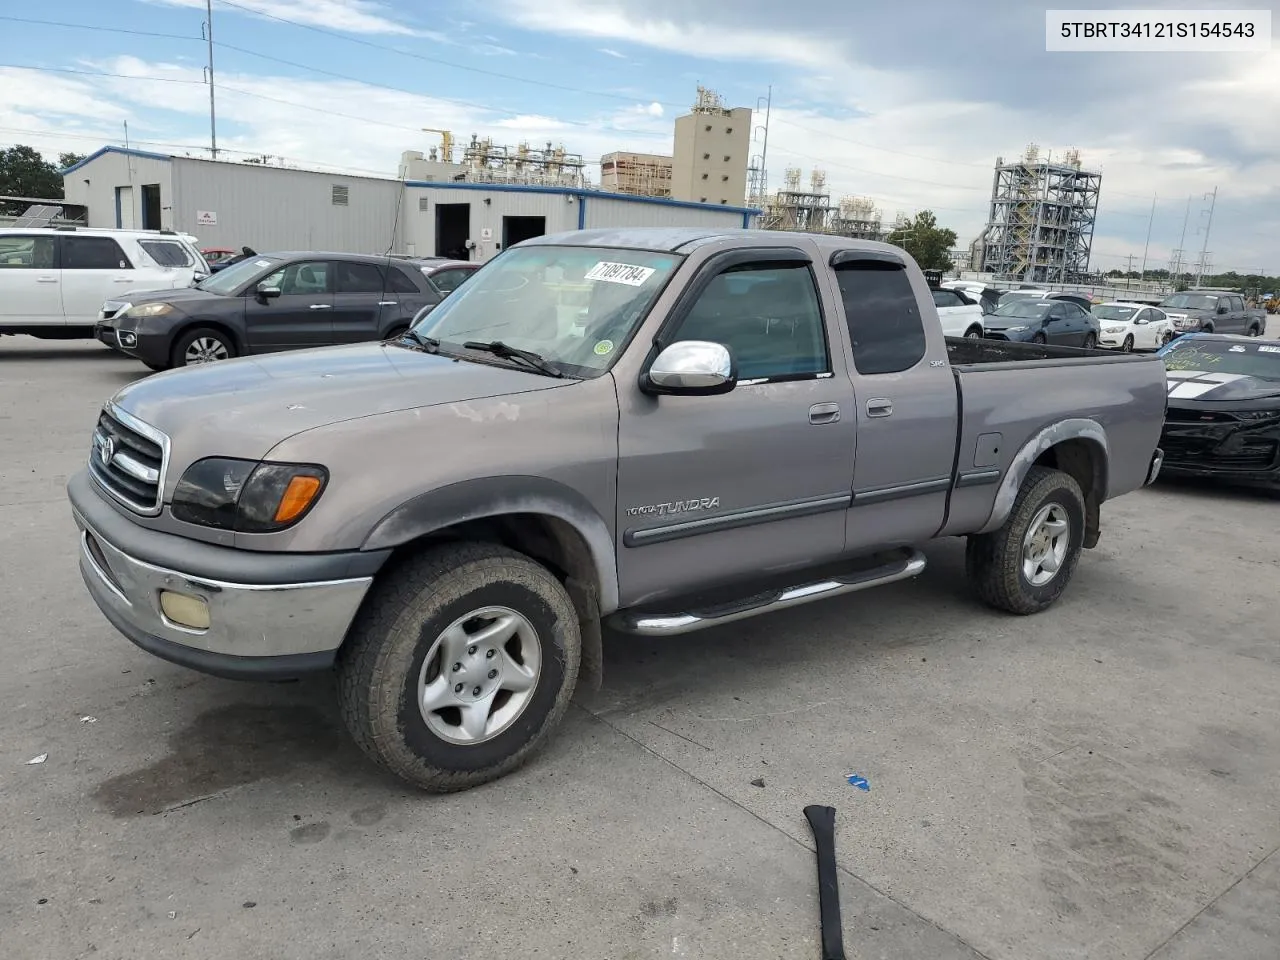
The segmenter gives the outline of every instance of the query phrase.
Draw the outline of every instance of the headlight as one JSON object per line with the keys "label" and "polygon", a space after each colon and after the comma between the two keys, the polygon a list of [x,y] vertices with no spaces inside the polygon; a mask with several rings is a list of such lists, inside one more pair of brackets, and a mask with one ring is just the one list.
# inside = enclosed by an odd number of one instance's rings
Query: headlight
{"label": "headlight", "polygon": [[169,304],[161,302],[143,304],[136,306],[131,306],[121,315],[125,317],[136,318],[162,316],[174,312],[174,308]]}
{"label": "headlight", "polygon": [[317,465],[272,463],[226,458],[209,458],[195,462],[185,471],[174,492],[171,511],[175,518],[200,525],[248,533],[272,532],[284,529],[299,521],[317,501],[327,483],[328,475],[326,469]]}
{"label": "headlight", "polygon": [[1006,327],[1006,332],[1021,332],[1025,331],[1030,328],[1026,325],[1017,325],[1017,326]]}
{"label": "headlight", "polygon": [[1117,326],[1115,327],[1109,327],[1105,328],[1103,332],[1107,334],[1112,335],[1123,333],[1125,328],[1123,327]]}

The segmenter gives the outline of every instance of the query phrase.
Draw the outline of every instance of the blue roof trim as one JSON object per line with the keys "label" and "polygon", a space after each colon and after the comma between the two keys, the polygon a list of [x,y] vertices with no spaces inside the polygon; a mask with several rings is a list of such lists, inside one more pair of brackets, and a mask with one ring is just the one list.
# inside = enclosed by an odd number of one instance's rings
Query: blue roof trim
{"label": "blue roof trim", "polygon": [[77,163],[62,170],[61,174],[65,176],[77,170],[95,160],[109,153],[115,153],[133,157],[169,161],[173,158],[169,155],[112,146],[104,146]]}
{"label": "blue roof trim", "polygon": [[494,192],[539,193],[603,199],[704,210],[716,210],[739,214],[760,215],[763,211],[752,208],[622,194],[591,189],[531,185],[444,181],[428,181],[408,180],[404,182],[405,187],[455,189]]}

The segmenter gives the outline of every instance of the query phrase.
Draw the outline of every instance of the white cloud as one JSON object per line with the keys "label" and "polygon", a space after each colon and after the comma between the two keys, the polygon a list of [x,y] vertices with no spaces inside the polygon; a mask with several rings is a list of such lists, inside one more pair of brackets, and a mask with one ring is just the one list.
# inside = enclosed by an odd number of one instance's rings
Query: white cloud
{"label": "white cloud", "polygon": [[598,48],[599,52],[618,59],[627,59],[625,54],[609,48]]}
{"label": "white cloud", "polygon": [[662,117],[664,114],[664,108],[661,103],[654,101],[649,104],[644,110],[649,116],[658,117]]}
{"label": "white cloud", "polygon": [[[389,17],[389,6],[367,0],[235,0],[235,4],[226,4],[241,11],[289,20],[303,24],[356,34],[416,35],[418,31]],[[154,3],[205,10],[205,0],[149,0]]]}

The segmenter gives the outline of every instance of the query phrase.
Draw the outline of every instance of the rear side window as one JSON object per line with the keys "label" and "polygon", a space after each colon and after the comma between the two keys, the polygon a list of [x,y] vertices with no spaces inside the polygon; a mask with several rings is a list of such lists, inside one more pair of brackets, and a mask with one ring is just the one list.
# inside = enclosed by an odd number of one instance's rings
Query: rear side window
{"label": "rear side window", "polygon": [[416,294],[420,295],[422,292],[414,283],[401,269],[394,267],[389,270],[389,281],[388,286],[390,291],[400,294]]}
{"label": "rear side window", "polygon": [[926,345],[922,316],[905,268],[898,265],[877,261],[854,261],[837,266],[837,278],[853,348],[855,368],[862,375],[896,373],[909,369],[924,357]]}
{"label": "rear side window", "polygon": [[936,307],[955,307],[965,305],[966,301],[955,293],[947,290],[939,290],[935,289],[932,292],[934,303]]}
{"label": "rear side window", "polygon": [[55,238],[51,236],[29,235],[2,235],[0,239],[0,269],[53,269],[55,265]]}
{"label": "rear side window", "polygon": [[382,294],[384,287],[383,274],[377,265],[369,263],[339,261],[334,264],[335,268],[336,282],[335,292],[341,294]]}
{"label": "rear side window", "polygon": [[116,241],[109,237],[81,237],[72,236],[61,238],[62,248],[62,269],[98,269],[109,270],[132,269],[132,265]]}
{"label": "rear side window", "polygon": [[194,259],[185,247],[180,243],[172,241],[152,240],[142,240],[138,243],[146,253],[159,265],[163,267],[188,267],[194,265]]}
{"label": "rear side window", "polygon": [[454,291],[462,282],[468,278],[473,271],[466,269],[452,269],[440,270],[430,275],[429,279],[440,289],[446,293]]}

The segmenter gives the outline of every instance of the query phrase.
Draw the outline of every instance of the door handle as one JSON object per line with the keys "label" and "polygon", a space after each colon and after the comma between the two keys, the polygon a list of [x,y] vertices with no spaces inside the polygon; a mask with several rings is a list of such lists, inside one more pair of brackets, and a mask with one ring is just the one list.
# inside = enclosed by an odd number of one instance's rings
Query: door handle
{"label": "door handle", "polygon": [[386,305],[398,305],[398,301],[387,301],[379,301],[378,304],[379,306]]}
{"label": "door handle", "polygon": [[319,310],[330,309],[332,305],[326,304],[313,304],[309,306],[309,309],[314,310]]}
{"label": "door handle", "polygon": [[36,282],[43,283],[57,283],[58,281],[56,277],[38,277]]}
{"label": "door handle", "polygon": [[893,405],[891,400],[883,398],[875,398],[867,401],[866,409],[868,417],[887,417],[891,415],[893,411]]}
{"label": "door handle", "polygon": [[830,402],[814,404],[809,409],[809,423],[818,425],[837,422],[840,418],[840,409],[837,403]]}

